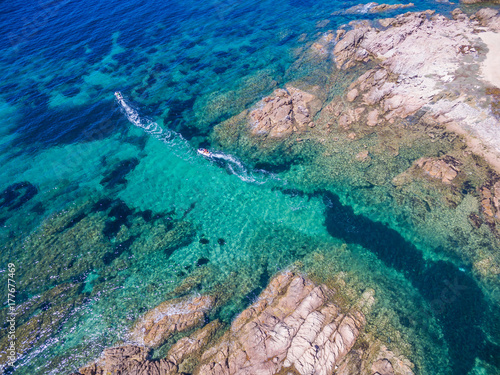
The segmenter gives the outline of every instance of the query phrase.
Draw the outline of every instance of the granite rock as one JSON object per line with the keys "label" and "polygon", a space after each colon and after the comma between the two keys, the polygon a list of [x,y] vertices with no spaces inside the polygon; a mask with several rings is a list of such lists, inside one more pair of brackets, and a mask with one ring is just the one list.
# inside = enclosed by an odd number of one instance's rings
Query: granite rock
{"label": "granite rock", "polygon": [[433,178],[439,179],[445,184],[450,184],[453,180],[458,174],[460,170],[456,165],[457,163],[454,165],[449,162],[447,163],[445,160],[429,158],[423,158],[416,161],[416,165],[424,171]]}
{"label": "granite rock", "polygon": [[212,296],[197,296],[197,297],[183,298],[164,302],[145,314],[135,325],[130,335],[130,339],[132,342],[154,348],[159,346],[175,333],[182,332],[200,325],[205,321],[206,313],[214,306],[215,300]]}
{"label": "granite rock", "polygon": [[206,352],[202,358],[203,364],[195,374],[275,374],[285,368],[290,368],[302,375],[309,374],[329,374],[353,346],[365,321],[363,315],[357,311],[343,312],[331,301],[335,292],[323,285],[317,286],[302,276],[287,272],[277,276],[256,302],[241,314],[233,323],[229,332],[224,335],[220,343]]}
{"label": "granite rock", "polygon": [[[358,363],[362,363],[364,370],[360,373],[373,375],[376,371],[381,375],[413,375],[411,362],[404,358],[396,357],[392,352],[380,348],[380,344],[373,340],[373,351],[367,346],[362,350],[353,348],[365,325],[365,318],[361,310],[374,304],[373,291],[367,290],[354,305],[340,307],[334,288],[316,284],[306,277],[291,271],[286,271],[275,276],[256,301],[236,318],[229,329],[222,334],[223,325],[216,320],[197,330],[189,336],[178,340],[163,359],[153,360],[149,359],[151,349],[143,345],[132,344],[106,349],[99,359],[80,370],[80,375],[129,374],[178,375],[188,373],[195,375],[235,374],[260,375],[284,373],[306,375],[347,374],[356,373],[351,371]],[[151,320],[153,315],[161,320],[166,311],[172,311],[173,306],[185,306],[186,302],[173,301],[165,303],[154,309],[139,321],[138,328],[146,320]],[[139,334],[148,335],[139,329]]]}
{"label": "granite rock", "polygon": [[263,136],[273,138],[281,138],[289,136],[294,132],[300,132],[305,131],[313,119],[313,114],[310,107],[310,103],[316,99],[313,95],[293,87],[287,87],[287,89],[276,89],[271,96],[265,97],[262,101],[257,104],[257,108],[249,113],[251,134],[254,136]]}

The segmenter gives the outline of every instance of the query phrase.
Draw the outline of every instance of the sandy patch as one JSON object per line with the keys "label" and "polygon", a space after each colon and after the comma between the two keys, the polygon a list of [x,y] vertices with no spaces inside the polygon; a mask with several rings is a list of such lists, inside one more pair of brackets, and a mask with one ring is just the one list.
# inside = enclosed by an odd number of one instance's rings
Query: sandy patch
{"label": "sandy patch", "polygon": [[493,85],[500,88],[500,33],[490,32],[486,32],[479,35],[484,43],[487,45],[489,51],[488,52],[485,60],[482,65],[482,77]]}
{"label": "sandy patch", "polygon": [[485,144],[484,140],[473,135],[459,124],[454,121],[446,124],[447,129],[452,132],[456,133],[464,137],[467,145],[472,152],[484,158],[487,163],[498,173],[500,173],[500,156],[498,152],[488,145]]}

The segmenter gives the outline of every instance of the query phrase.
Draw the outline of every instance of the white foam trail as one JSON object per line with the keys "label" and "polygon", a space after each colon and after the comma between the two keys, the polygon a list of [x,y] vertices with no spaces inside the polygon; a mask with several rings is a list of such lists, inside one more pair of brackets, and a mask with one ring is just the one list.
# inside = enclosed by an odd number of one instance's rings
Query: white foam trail
{"label": "white foam trail", "polygon": [[222,160],[226,163],[225,167],[230,173],[235,175],[243,181],[253,183],[259,184],[263,184],[272,179],[275,180],[280,180],[278,177],[271,173],[264,170],[257,170],[249,171],[242,162],[232,155],[221,152],[215,152],[211,154],[210,159],[215,160]]}
{"label": "white foam trail", "polygon": [[[134,125],[142,129],[148,134],[172,146],[178,146],[172,148],[176,155],[184,160],[191,159],[196,155],[187,141],[179,134],[168,129],[163,128],[155,122],[148,119],[142,119],[137,111],[130,106],[121,95],[116,99],[120,105],[122,110],[129,121]],[[233,174],[245,182],[262,184],[270,180],[281,180],[273,174],[263,170],[259,170],[249,171],[242,162],[232,155],[221,152],[213,152],[208,158],[214,162],[219,161],[224,161],[224,166],[229,173]]]}
{"label": "white foam trail", "polygon": [[144,130],[148,134],[159,140],[172,146],[178,145],[182,147],[173,147],[172,149],[176,155],[184,159],[191,159],[194,155],[193,151],[186,140],[178,133],[162,127],[157,123],[146,118],[145,119],[141,118],[138,112],[129,105],[121,95],[116,99],[120,105],[123,112],[129,121],[134,125]]}
{"label": "white foam trail", "polygon": [[355,13],[365,14],[369,12],[374,6],[378,5],[378,4],[374,2],[369,2],[371,3],[364,4],[360,4],[347,9],[342,11],[337,11],[332,14],[338,15],[343,14],[357,14]]}

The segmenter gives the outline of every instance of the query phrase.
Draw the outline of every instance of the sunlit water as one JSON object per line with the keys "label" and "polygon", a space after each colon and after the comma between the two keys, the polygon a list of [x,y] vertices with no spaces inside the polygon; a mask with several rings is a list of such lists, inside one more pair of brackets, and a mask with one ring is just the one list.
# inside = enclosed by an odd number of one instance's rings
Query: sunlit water
{"label": "sunlit water", "polygon": [[[210,135],[214,126],[245,109],[289,81],[318,71],[314,64],[297,73],[290,70],[302,47],[351,20],[381,17],[367,13],[371,5],[353,8],[358,2],[293,1],[114,2],[80,2],[65,0],[32,4],[18,1],[0,4],[0,110],[2,121],[0,132],[0,231],[2,248],[0,268],[4,274],[8,263],[16,264],[18,281],[17,305],[31,313],[20,324],[45,311],[57,312],[63,319],[34,325],[22,339],[30,342],[13,371],[19,374],[69,373],[98,356],[102,349],[119,341],[137,317],[160,302],[182,294],[177,288],[188,279],[202,275],[191,292],[206,293],[225,288],[227,302],[212,315],[228,322],[257,296],[272,275],[298,261],[311,263],[311,253],[320,252],[330,260],[323,265],[327,273],[345,272],[362,287],[375,288],[379,301],[373,316],[391,312],[391,320],[415,347],[412,359],[421,373],[466,373],[474,367],[477,358],[498,366],[497,327],[492,327],[489,315],[497,313],[497,307],[472,278],[468,268],[429,251],[433,244],[451,246],[441,230],[455,213],[443,212],[434,232],[402,223],[394,217],[414,208],[386,205],[393,198],[384,186],[361,192],[352,181],[341,178],[329,185],[317,176],[331,167],[311,166],[305,152],[303,162],[272,168],[269,162],[256,163],[237,149],[225,150],[213,149],[207,158],[196,152],[199,147],[211,148]],[[449,283],[460,288],[458,297],[441,309],[429,309]],[[447,13],[456,5],[424,1],[411,10],[435,9]],[[46,297],[54,287],[70,284],[76,286],[64,298]],[[400,164],[392,167],[402,170],[421,155],[401,152]],[[380,328],[379,336],[389,345],[392,333]],[[458,209],[465,209],[474,202],[465,199]],[[44,333],[32,338],[29,333],[47,329]],[[123,99],[115,98],[114,91],[121,91]]]}

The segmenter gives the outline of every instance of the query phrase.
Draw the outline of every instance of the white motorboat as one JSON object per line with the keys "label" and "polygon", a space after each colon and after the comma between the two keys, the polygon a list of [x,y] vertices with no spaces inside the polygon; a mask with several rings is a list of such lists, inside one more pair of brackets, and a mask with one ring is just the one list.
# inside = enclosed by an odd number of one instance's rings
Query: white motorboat
{"label": "white motorboat", "polygon": [[204,148],[201,148],[197,150],[198,154],[199,154],[206,157],[211,157],[213,154],[211,152]]}

